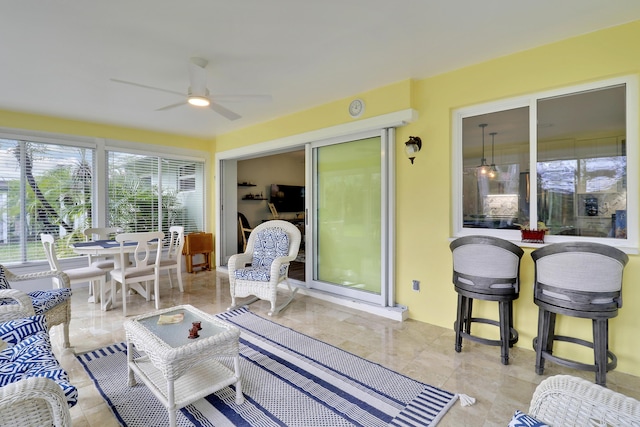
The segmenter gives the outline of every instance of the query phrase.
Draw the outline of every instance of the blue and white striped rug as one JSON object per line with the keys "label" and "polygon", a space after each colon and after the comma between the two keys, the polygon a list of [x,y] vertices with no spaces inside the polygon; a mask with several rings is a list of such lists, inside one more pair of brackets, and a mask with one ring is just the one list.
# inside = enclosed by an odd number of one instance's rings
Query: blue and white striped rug
{"label": "blue and white striped rug", "polygon": [[[178,414],[178,426],[306,426],[434,426],[454,403],[457,395],[414,380],[340,349],[260,317],[244,308],[216,315],[221,319],[241,328],[240,345],[242,384],[245,402],[239,405],[234,402],[235,390],[228,387],[182,409]],[[77,356],[121,424],[129,427],[168,426],[168,413],[142,382],[133,387],[127,387],[126,343],[120,343]],[[230,361],[223,361],[231,367]]]}

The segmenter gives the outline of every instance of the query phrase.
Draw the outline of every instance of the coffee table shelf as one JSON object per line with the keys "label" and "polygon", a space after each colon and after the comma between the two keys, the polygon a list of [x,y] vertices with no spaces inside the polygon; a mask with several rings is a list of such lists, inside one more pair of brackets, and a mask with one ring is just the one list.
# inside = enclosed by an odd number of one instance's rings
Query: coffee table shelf
{"label": "coffee table shelf", "polygon": [[[174,392],[174,403],[177,408],[181,408],[223,388],[236,383],[235,373],[215,360],[210,360],[191,369],[173,382]],[[134,363],[131,367],[138,376],[145,379],[144,382],[165,407],[169,407],[168,383],[161,371],[154,367],[149,358],[143,357],[133,361]]]}
{"label": "coffee table shelf", "polygon": [[[156,397],[168,409],[170,426],[176,426],[176,410],[225,387],[235,384],[236,392],[236,403],[241,404],[244,400],[242,393],[239,363],[239,341],[240,330],[234,326],[189,305],[182,305],[134,317],[124,322],[124,328],[127,336],[129,385],[136,385],[136,376],[147,385]],[[157,321],[161,315],[171,316],[180,313],[184,314],[184,320],[176,324],[158,325]],[[202,326],[199,339],[188,339],[189,328],[194,321],[200,321]],[[221,356],[233,359],[233,370],[218,361]],[[133,345],[143,355],[137,358],[133,358]]]}

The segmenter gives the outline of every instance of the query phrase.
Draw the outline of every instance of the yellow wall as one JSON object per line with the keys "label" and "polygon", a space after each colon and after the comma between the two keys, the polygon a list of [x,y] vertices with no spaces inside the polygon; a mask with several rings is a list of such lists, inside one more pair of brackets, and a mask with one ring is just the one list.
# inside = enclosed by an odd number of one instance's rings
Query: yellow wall
{"label": "yellow wall", "polygon": [[[450,211],[451,113],[455,108],[513,96],[617,76],[640,73],[640,21],[608,29],[486,62],[445,74],[417,81],[407,80],[237,131],[216,138],[215,150],[222,151],[350,122],[347,107],[350,100],[358,96],[367,103],[363,119],[412,107],[419,112],[419,120],[398,130],[397,141],[404,141],[410,135],[419,135],[423,141],[423,149],[412,167],[404,155],[401,142],[397,144],[397,248],[396,299],[398,303],[409,306],[409,314],[412,319],[452,328],[457,297],[451,283],[451,264],[449,248],[451,221]],[[213,146],[209,141],[197,139],[171,135],[0,111],[0,126],[110,138],[158,144],[177,145],[187,143],[193,148],[206,150]],[[610,345],[618,357],[618,370],[640,376],[640,344],[638,340],[640,301],[640,257],[633,254],[625,271],[624,286],[624,305],[618,317],[610,322]],[[522,261],[520,298],[515,305],[515,325],[521,334],[518,346],[531,349],[531,341],[536,332],[537,310],[532,300],[533,265],[527,249]],[[559,325],[561,331],[571,330],[586,338],[590,337],[591,325],[583,321],[567,321],[561,318]],[[411,279],[419,279],[422,283],[420,294],[411,290]],[[477,304],[493,317],[496,309],[491,305]],[[213,229],[214,218],[210,218],[209,229]],[[628,159],[638,166],[638,159]]]}
{"label": "yellow wall", "polygon": [[212,151],[212,141],[204,139],[158,132],[79,121],[32,114],[19,113],[0,109],[0,128],[25,129],[43,132],[127,141],[138,142],[159,145],[185,147],[196,150],[207,151]]}
{"label": "yellow wall", "polygon": [[[450,234],[451,113],[456,108],[553,88],[630,74],[638,76],[640,68],[640,20],[630,24],[590,34],[501,58],[416,82],[413,107],[420,112],[420,121],[406,128],[407,133],[421,135],[423,140],[423,151],[412,169],[399,163],[397,180],[398,196],[397,255],[398,303],[410,305],[410,317],[449,328],[453,325],[456,296],[451,287],[451,265],[448,247]],[[618,370],[640,376],[640,344],[637,338],[640,325],[637,314],[640,310],[640,288],[636,284],[640,278],[640,257],[632,255],[625,271],[623,290],[624,305],[618,316],[610,322],[610,346],[618,356]],[[521,269],[521,296],[514,306],[515,324],[520,333],[519,347],[531,348],[532,339],[536,334],[537,308],[532,302],[533,265],[530,255],[530,250],[526,250]],[[591,338],[591,323],[585,320],[571,321],[559,319],[559,330],[566,333],[570,329],[584,338]],[[415,236],[415,216],[412,212],[421,212],[422,236]],[[421,279],[423,291],[418,295],[411,291],[411,279]],[[431,183],[435,185],[424,184],[416,194],[414,182]],[[633,161],[638,167],[638,159],[627,159],[630,165]],[[423,238],[431,243],[425,246]]]}
{"label": "yellow wall", "polygon": [[[423,80],[402,82],[298,113],[216,138],[217,150],[222,151],[348,122],[347,105],[352,98],[361,97],[366,103],[365,118],[412,107],[419,112],[419,120],[398,130],[397,141],[405,141],[409,135],[422,136],[423,150],[411,166],[402,152],[402,144],[397,144],[397,249],[396,301],[409,307],[410,318],[450,328],[453,324],[457,296],[451,284],[451,260],[449,248],[451,221],[450,209],[451,205],[451,113],[456,108],[539,91],[623,75],[640,73],[640,20],[633,23],[593,33],[493,60]],[[640,322],[635,314],[640,311],[640,287],[634,285],[640,278],[640,258],[632,255],[625,271],[624,305],[617,318],[610,321],[610,345],[618,357],[618,370],[640,376],[640,345],[637,338]],[[532,301],[533,264],[527,249],[521,266],[521,295],[515,306],[515,325],[521,334],[518,346],[530,349],[532,340],[536,334],[537,308]],[[591,322],[558,320],[559,332],[571,331],[588,340],[591,335]],[[490,317],[498,317],[495,303],[478,302],[478,308]],[[411,287],[412,278],[422,281],[421,292],[417,294]]]}

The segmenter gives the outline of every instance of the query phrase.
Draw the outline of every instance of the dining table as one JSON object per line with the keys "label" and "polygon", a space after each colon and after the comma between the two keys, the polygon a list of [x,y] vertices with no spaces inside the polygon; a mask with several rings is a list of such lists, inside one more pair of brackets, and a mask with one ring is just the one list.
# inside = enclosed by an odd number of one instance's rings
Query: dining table
{"label": "dining table", "polygon": [[[113,257],[114,263],[114,269],[120,269],[121,265],[120,252],[121,244],[115,240],[95,240],[91,241],[71,243],[71,247],[75,253],[82,255],[89,256],[87,255],[102,257]],[[130,254],[135,252],[137,246],[136,242],[123,242],[122,248],[125,254]],[[130,291],[137,292],[146,298],[147,291],[138,283],[132,283],[130,286]],[[109,296],[106,302],[102,306],[107,310],[111,308],[114,298],[109,289]],[[95,302],[99,302],[99,295],[90,295],[89,301]],[[150,299],[154,299],[154,295],[150,295]]]}

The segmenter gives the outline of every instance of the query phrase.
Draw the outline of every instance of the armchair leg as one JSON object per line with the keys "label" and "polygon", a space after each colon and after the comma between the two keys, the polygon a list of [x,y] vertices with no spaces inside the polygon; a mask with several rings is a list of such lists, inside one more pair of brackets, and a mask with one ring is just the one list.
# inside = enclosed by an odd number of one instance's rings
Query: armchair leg
{"label": "armchair leg", "polygon": [[64,322],[63,325],[64,348],[70,348],[69,329],[69,322]]}
{"label": "armchair leg", "polygon": [[253,303],[259,300],[259,298],[255,296],[253,296],[247,300],[242,302],[242,304],[236,304],[236,297],[232,295],[232,305],[226,309],[228,310],[232,310],[236,309],[240,306],[248,305]]}
{"label": "armchair leg", "polygon": [[293,299],[295,295],[299,288],[292,289],[288,282],[288,280],[286,283],[288,288],[290,292],[289,296],[285,302],[276,307],[275,306],[276,301],[275,300],[271,301],[271,309],[268,313],[269,317],[270,316],[277,314],[289,304]]}

